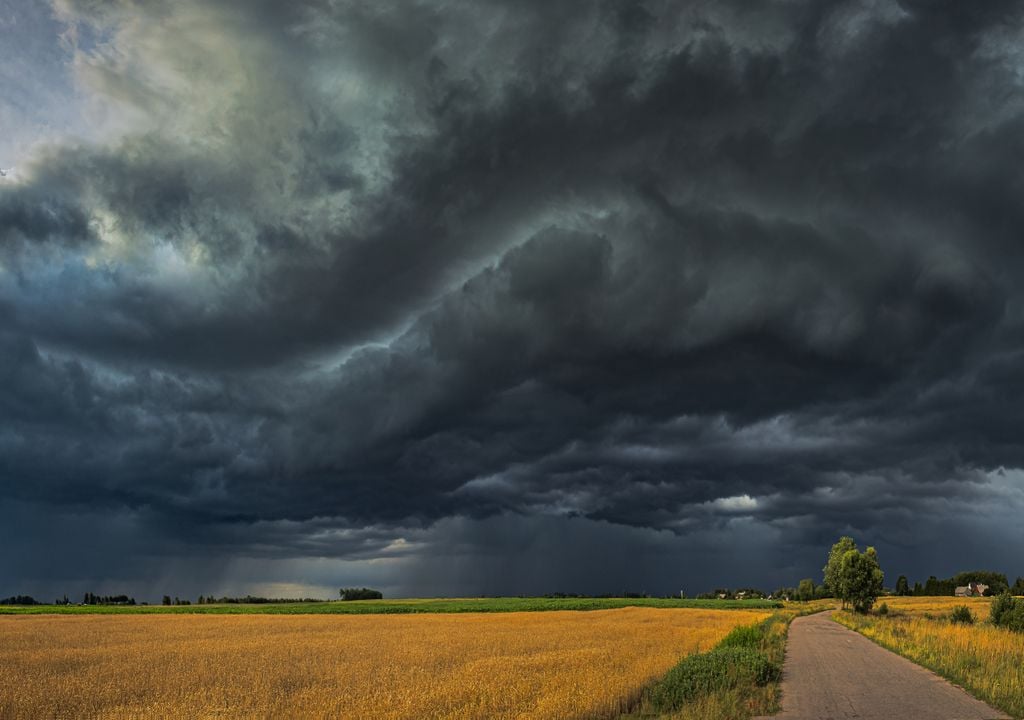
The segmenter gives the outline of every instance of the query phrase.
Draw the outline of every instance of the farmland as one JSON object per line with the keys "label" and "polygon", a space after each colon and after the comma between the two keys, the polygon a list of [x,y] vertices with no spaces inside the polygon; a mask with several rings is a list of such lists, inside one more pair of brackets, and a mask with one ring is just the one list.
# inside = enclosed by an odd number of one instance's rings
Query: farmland
{"label": "farmland", "polygon": [[761,621],[770,614],[763,610],[719,610],[692,608],[628,607],[587,612],[447,613],[337,615],[45,615],[0,617],[4,651],[0,658],[0,717],[109,717],[312,716],[395,718],[537,718],[616,717],[684,656],[711,648],[735,627]]}
{"label": "farmland", "polygon": [[[889,615],[861,616],[846,612],[835,613],[835,619],[882,645],[930,669],[960,685],[978,697],[1018,718],[1024,717],[1024,635],[993,626],[987,622],[992,598],[916,597],[884,598],[890,609]],[[952,609],[959,605],[967,605],[976,620],[975,624],[954,624],[948,619]]]}
{"label": "farmland", "polygon": [[572,598],[504,597],[500,598],[437,598],[359,601],[305,602],[250,604],[176,605],[172,606],[154,605],[62,605],[0,606],[0,615],[11,614],[290,614],[298,615],[317,614],[405,614],[430,613],[540,612],[562,610],[587,611],[634,607],[708,609],[765,609],[781,607],[781,603],[761,600],[705,600],[662,598]]}

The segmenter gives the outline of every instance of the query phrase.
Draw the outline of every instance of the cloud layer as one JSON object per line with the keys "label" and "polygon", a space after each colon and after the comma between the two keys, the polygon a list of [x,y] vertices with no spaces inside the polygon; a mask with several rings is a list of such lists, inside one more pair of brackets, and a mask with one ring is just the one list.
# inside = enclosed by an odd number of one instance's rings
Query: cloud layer
{"label": "cloud layer", "polygon": [[[0,485],[10,542],[23,542],[26,563],[0,571],[0,581],[46,592],[74,583],[218,585],[325,587],[364,577],[403,593],[676,590],[694,585],[792,582],[820,567],[824,547],[843,531],[877,545],[893,571],[924,575],[988,564],[1011,574],[1024,500],[1022,425],[1021,157],[1024,152],[1022,21],[1018,3],[847,2],[702,3],[191,2],[60,0],[55,5],[77,90],[94,108],[95,138],[35,146],[0,185]],[[97,540],[65,560],[55,539],[66,526]],[[969,557],[951,527],[972,536]]]}

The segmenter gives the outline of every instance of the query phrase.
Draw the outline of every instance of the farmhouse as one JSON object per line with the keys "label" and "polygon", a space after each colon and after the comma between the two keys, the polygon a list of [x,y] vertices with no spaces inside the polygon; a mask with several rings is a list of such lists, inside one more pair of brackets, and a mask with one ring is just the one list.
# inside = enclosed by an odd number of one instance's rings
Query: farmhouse
{"label": "farmhouse", "polygon": [[969,582],[969,584],[965,586],[959,586],[955,588],[955,597],[982,597],[989,586],[981,583]]}

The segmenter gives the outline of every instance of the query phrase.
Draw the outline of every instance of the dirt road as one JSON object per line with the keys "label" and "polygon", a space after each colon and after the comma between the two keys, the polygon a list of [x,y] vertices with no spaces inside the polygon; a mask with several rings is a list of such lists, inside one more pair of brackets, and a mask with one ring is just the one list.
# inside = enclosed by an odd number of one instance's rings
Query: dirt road
{"label": "dirt road", "polygon": [[929,671],[878,646],[862,636],[832,621],[828,612],[795,619],[789,631],[782,683],[782,713],[770,717],[776,720],[835,720],[853,718],[860,720],[987,720],[1008,718]]}

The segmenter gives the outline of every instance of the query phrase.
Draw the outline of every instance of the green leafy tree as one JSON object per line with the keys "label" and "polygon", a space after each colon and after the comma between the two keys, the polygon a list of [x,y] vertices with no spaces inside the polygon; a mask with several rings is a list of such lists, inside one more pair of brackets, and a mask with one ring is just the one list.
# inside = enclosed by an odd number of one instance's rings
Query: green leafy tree
{"label": "green leafy tree", "polygon": [[910,590],[908,581],[905,575],[901,575],[897,580],[895,588],[895,594],[899,596],[905,596],[910,594]]}
{"label": "green leafy tree", "polygon": [[800,580],[797,590],[797,600],[806,602],[814,599],[815,592],[813,580],[809,578]]}
{"label": "green leafy tree", "polygon": [[857,612],[868,613],[883,590],[884,575],[878,563],[876,550],[870,546],[863,554],[854,547],[843,555],[840,561],[838,583],[839,591],[837,595],[842,600],[844,607],[848,604]]}
{"label": "green leafy tree", "polygon": [[856,550],[856,545],[853,539],[848,536],[842,536],[831,548],[826,566],[823,568],[824,580],[824,584],[828,591],[832,593],[834,597],[839,597],[839,580],[840,566],[843,556],[851,550]]}

